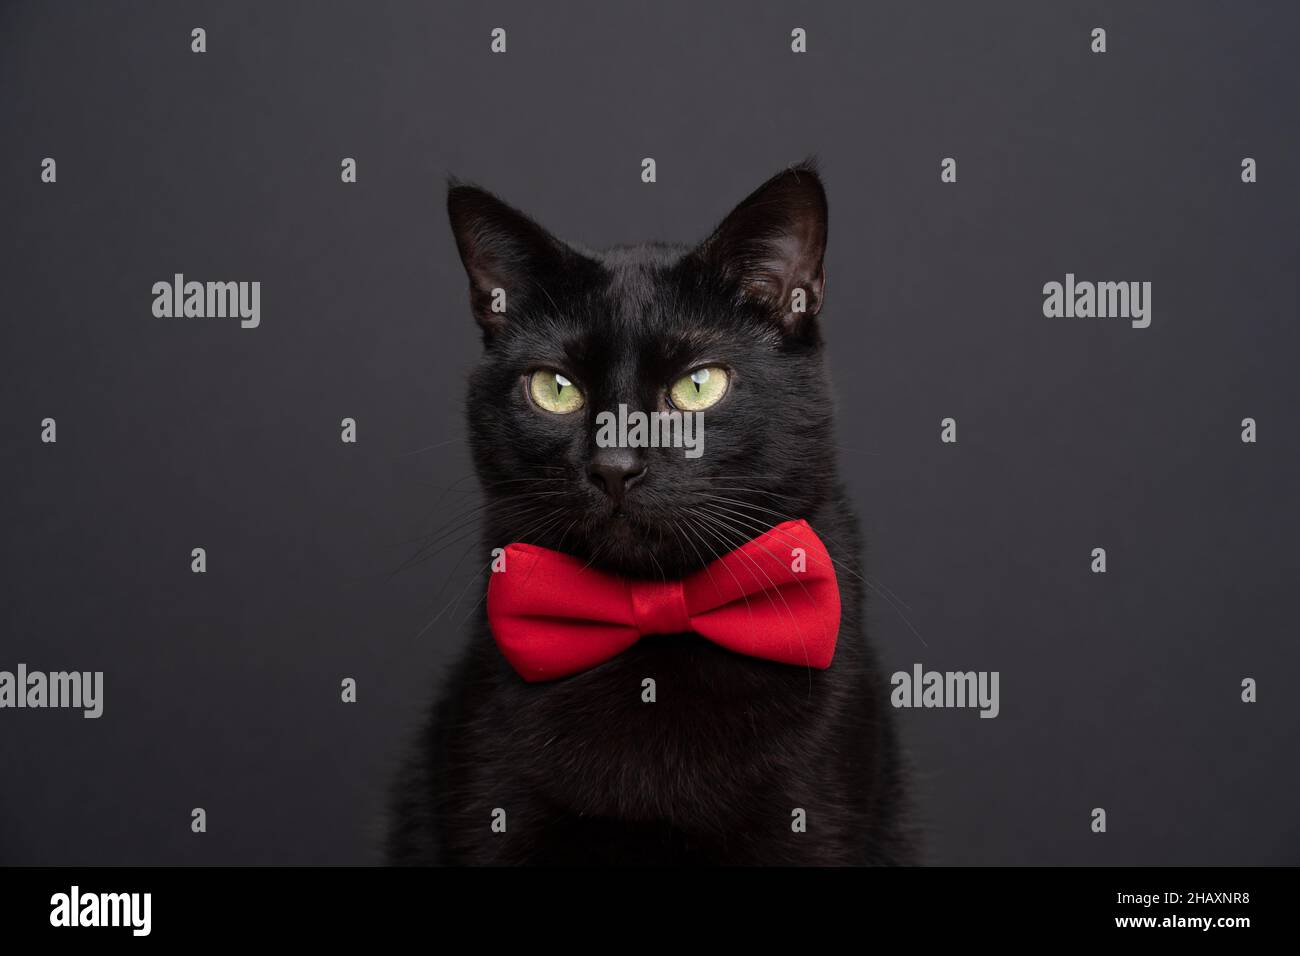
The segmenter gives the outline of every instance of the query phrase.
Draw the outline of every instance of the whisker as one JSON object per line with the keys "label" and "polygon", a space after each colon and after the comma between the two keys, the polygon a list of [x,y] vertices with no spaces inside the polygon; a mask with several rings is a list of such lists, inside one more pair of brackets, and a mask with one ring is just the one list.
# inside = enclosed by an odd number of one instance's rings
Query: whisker
{"label": "whisker", "polygon": [[[735,576],[734,572],[731,572],[729,566],[724,565],[727,569],[736,584],[738,590],[742,592],[751,624],[753,624],[753,612],[752,605],[750,604],[748,595],[744,593],[744,589],[741,585],[739,581]],[[704,569],[714,587],[715,591],[718,590],[716,581],[714,581],[710,567],[710,563],[705,561],[703,557],[699,553],[698,548],[696,548],[696,553],[699,558]],[[719,557],[715,549],[713,553],[715,560]]]}
{"label": "whisker", "polygon": [[[893,610],[913,634],[928,648],[928,643],[903,611],[891,600],[890,596],[883,591],[870,579],[859,574],[842,562],[838,561],[828,553],[832,564],[850,574],[881,597],[885,604]],[[760,524],[753,524],[752,528],[761,533],[777,530],[772,527],[764,527]]]}
{"label": "whisker", "polygon": [[[774,592],[780,599],[795,628],[805,660],[805,666],[808,672],[809,685],[808,689],[810,696],[813,688],[812,684],[811,667],[808,655],[806,642],[797,618],[781,590],[762,566],[743,550],[739,550],[737,546],[733,546],[732,551],[748,561],[765,577],[771,588],[763,590],[775,608],[775,602],[771,596]],[[697,517],[706,522],[712,523],[717,520],[697,513]],[[803,582],[799,581],[800,586],[811,601],[811,596]],[[770,552],[763,548],[766,553],[775,558]],[[742,532],[743,536],[747,538],[749,533]],[[738,529],[730,528],[733,532]],[[727,526],[719,524],[721,528]]]}

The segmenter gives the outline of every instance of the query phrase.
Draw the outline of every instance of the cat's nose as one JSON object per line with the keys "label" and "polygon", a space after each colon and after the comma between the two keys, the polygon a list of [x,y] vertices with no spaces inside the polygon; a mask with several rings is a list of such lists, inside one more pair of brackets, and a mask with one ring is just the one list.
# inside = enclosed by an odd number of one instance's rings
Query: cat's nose
{"label": "cat's nose", "polygon": [[594,454],[588,469],[589,478],[608,495],[616,505],[621,504],[628,489],[643,477],[646,471],[645,461],[635,449],[627,448],[600,448]]}

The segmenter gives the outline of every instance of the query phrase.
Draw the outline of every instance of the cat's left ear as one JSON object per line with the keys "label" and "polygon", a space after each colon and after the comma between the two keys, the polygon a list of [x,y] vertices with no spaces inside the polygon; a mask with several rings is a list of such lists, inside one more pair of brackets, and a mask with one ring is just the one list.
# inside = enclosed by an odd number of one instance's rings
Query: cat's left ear
{"label": "cat's left ear", "polygon": [[738,281],[742,294],[769,308],[785,335],[806,336],[822,306],[825,283],[824,256],[827,239],[828,207],[824,188],[812,162],[806,162],[775,175],[739,204],[693,254],[728,279]]}
{"label": "cat's left ear", "polygon": [[531,305],[542,301],[554,303],[566,278],[590,263],[530,218],[484,190],[454,181],[448,191],[448,215],[456,243],[469,280],[471,309],[489,344],[511,324],[497,303],[508,302],[512,315],[525,314]]}

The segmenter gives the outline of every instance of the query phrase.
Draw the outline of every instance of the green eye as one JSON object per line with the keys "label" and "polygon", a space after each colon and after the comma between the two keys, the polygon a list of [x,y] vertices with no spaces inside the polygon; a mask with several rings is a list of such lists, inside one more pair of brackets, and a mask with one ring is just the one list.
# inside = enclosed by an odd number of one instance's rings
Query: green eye
{"label": "green eye", "polygon": [[536,404],[547,411],[558,414],[569,414],[582,408],[584,403],[582,392],[565,375],[552,370],[540,369],[532,373],[529,386],[531,396]]}
{"label": "green eye", "polygon": [[715,405],[727,391],[729,379],[728,373],[723,368],[716,366],[709,366],[698,369],[676,381],[670,391],[670,397],[674,406],[682,411],[700,411]]}

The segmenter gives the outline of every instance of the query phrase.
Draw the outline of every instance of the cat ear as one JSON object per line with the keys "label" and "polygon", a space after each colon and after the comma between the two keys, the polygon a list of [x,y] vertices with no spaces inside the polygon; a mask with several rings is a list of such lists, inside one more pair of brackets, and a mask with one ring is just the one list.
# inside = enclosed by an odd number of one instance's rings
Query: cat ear
{"label": "cat ear", "polygon": [[824,189],[812,160],[788,169],[768,180],[735,208],[695,253],[706,265],[721,272],[726,279],[739,283],[743,294],[769,308],[787,336],[806,334],[822,305],[825,281],[823,260],[827,238],[828,208]]}
{"label": "cat ear", "polygon": [[487,342],[507,327],[511,315],[517,315],[531,299],[545,291],[543,283],[554,281],[576,256],[572,250],[527,216],[482,189],[453,182],[448,191],[448,214],[461,259],[469,278],[471,310]]}

